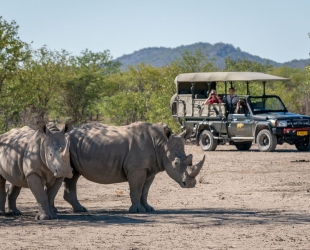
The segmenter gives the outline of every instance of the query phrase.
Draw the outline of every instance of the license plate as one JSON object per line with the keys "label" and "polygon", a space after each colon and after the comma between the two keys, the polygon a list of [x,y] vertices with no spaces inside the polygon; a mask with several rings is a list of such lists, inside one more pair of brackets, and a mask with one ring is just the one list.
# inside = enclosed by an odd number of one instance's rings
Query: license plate
{"label": "license plate", "polygon": [[308,131],[297,131],[297,136],[304,136],[308,135]]}

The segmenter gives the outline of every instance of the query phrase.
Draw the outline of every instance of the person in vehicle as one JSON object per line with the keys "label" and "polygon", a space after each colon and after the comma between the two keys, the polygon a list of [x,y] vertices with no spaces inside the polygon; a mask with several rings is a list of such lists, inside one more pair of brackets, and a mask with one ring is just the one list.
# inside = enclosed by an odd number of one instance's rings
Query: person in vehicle
{"label": "person in vehicle", "polygon": [[216,90],[212,89],[210,92],[209,96],[204,103],[204,105],[210,104],[223,103],[223,101],[221,97],[217,95],[219,94],[216,93]]}
{"label": "person in vehicle", "polygon": [[237,103],[236,108],[234,112],[236,114],[246,114],[247,110],[247,106],[246,103],[244,99],[240,99]]}
{"label": "person in vehicle", "polygon": [[228,109],[229,113],[233,113],[234,109],[235,109],[237,104],[239,100],[239,98],[236,94],[235,96],[235,89],[232,87],[230,87],[229,90],[229,95],[226,96],[225,101],[228,107]]}

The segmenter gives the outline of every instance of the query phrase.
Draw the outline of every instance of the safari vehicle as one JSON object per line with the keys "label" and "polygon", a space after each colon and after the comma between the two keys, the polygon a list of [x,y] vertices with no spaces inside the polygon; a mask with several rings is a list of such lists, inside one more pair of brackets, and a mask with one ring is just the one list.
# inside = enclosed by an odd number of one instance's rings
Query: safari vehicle
{"label": "safari vehicle", "polygon": [[[272,81],[289,81],[290,79],[275,76],[256,72],[211,72],[209,73],[187,73],[178,75],[175,79],[176,89],[176,93],[172,96],[170,104],[172,111],[172,115],[180,124],[182,128],[188,127],[192,127],[193,131],[191,137],[195,139],[197,143],[204,151],[214,151],[218,145],[222,145],[228,143],[236,146],[237,150],[245,151],[250,149],[253,143],[257,144],[260,151],[266,152],[270,152],[275,150],[277,144],[289,143],[296,146],[296,149],[300,151],[306,151],[310,150],[310,145],[309,141],[310,135],[310,117],[303,115],[288,112],[280,97],[276,95],[266,95],[266,83]],[[237,82],[243,82],[247,94],[242,96],[238,95],[239,99],[244,102],[244,114],[235,113],[233,108],[229,108],[226,103],[213,104],[203,105],[211,89],[216,89],[219,84],[224,84],[222,87],[225,93],[217,93],[225,100],[229,83],[231,88]],[[262,82],[262,95],[254,96],[250,95],[250,85],[254,82]]]}

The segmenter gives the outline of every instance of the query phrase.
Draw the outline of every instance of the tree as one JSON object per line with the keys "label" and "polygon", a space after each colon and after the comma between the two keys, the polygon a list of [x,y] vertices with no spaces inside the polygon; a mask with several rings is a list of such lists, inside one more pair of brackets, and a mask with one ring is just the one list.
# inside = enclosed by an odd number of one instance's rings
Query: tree
{"label": "tree", "polygon": [[117,79],[120,83],[118,92],[113,95],[114,96],[104,98],[103,106],[101,109],[105,116],[108,117],[111,122],[115,124],[128,124],[137,121],[146,121],[147,117],[146,115],[149,109],[153,109],[149,106],[149,101],[152,96],[156,95],[157,91],[162,89],[162,77],[160,68],[156,68],[150,65],[146,65],[142,63],[134,67],[130,66],[128,71],[122,73],[121,77]]}
{"label": "tree", "polygon": [[267,73],[274,68],[272,65],[268,64],[268,60],[265,65],[257,62],[255,62],[245,59],[239,59],[235,61],[234,60],[233,61],[229,55],[225,60],[225,66],[224,71],[231,72],[258,72]]}
{"label": "tree", "polygon": [[[119,70],[121,64],[117,61],[112,60],[112,58],[108,50],[101,52],[95,53],[89,50],[82,51],[81,56],[72,57],[70,62],[71,66],[71,78],[64,82],[62,94],[58,101],[64,104],[64,110],[67,116],[71,117],[78,121],[84,121],[82,120],[92,119],[93,115],[98,116],[99,111],[97,104],[105,94],[105,81],[109,75],[116,74]],[[107,87],[108,91],[112,91],[110,87]]]}
{"label": "tree", "polygon": [[4,125],[3,129],[7,132],[9,125],[9,121],[16,112],[19,106],[18,101],[21,98],[19,90],[19,86],[16,77],[18,70],[22,67],[24,62],[29,58],[31,54],[29,49],[29,45],[19,39],[18,34],[18,29],[19,27],[14,20],[10,23],[5,20],[0,15],[0,123]]}
{"label": "tree", "polygon": [[40,118],[44,118],[47,115],[48,109],[52,109],[56,107],[51,107],[51,102],[61,93],[61,88],[65,82],[70,76],[69,54],[67,51],[63,50],[59,52],[51,50],[45,46],[35,51],[33,51],[33,55],[31,59],[27,61],[23,74],[20,79],[21,83],[26,87],[27,85],[32,97],[30,103],[32,107],[32,112],[37,114]]}
{"label": "tree", "polygon": [[18,37],[18,29],[19,27],[14,20],[10,24],[0,16],[0,93],[1,93],[4,82],[9,79],[13,77],[17,69],[21,67],[22,64],[26,59],[30,57],[30,53],[29,46]]}

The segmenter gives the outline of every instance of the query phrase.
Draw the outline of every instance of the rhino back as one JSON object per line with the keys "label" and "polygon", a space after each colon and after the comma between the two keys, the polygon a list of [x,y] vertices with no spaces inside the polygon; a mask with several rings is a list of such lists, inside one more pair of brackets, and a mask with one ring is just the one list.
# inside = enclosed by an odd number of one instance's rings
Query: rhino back
{"label": "rhino back", "polygon": [[153,144],[152,139],[149,133],[149,128],[150,124],[144,123],[137,123],[127,126],[123,126],[117,127],[100,124],[88,125],[75,129],[70,132],[70,153],[73,166],[86,178],[92,181],[105,184],[121,182],[127,181],[127,172],[137,169],[147,168],[149,172],[159,172],[157,165],[156,157]]}
{"label": "rhino back", "polygon": [[[0,136],[0,174],[7,180],[17,186],[24,187],[28,187],[27,182],[25,178],[23,166],[23,160],[25,152],[28,148],[28,144],[32,142],[32,138],[35,133],[35,131],[28,127],[24,127],[20,129],[13,129],[6,133]],[[38,156],[33,156],[34,160]]]}

